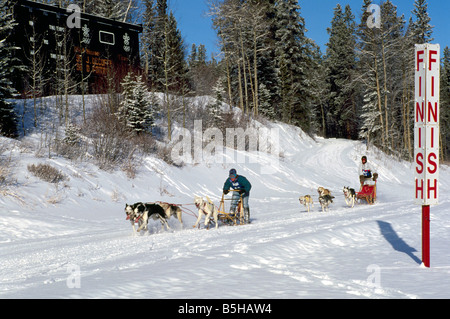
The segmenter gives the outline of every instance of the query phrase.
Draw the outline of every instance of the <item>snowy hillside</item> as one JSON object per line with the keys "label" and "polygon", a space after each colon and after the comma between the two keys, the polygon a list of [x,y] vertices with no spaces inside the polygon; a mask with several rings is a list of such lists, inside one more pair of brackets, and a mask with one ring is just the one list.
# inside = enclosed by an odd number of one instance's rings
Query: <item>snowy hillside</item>
{"label": "snowy hillside", "polygon": [[[441,166],[440,205],[431,208],[431,269],[421,267],[421,208],[413,204],[413,176],[411,164],[395,160],[376,151],[366,152],[363,144],[355,141],[318,139],[314,141],[297,128],[281,124],[272,124],[280,133],[280,159],[275,174],[264,174],[258,164],[202,164],[173,167],[154,157],[143,158],[135,179],[129,179],[123,171],[105,172],[88,163],[72,162],[60,157],[39,157],[26,146],[40,137],[31,136],[19,142],[3,139],[3,157],[12,158],[15,183],[4,190],[0,199],[0,298],[310,298],[450,298],[450,196],[450,168]],[[223,184],[231,167],[249,179],[253,186],[250,199],[252,224],[238,227],[221,226],[218,230],[192,229],[196,217],[188,214],[183,215],[184,228],[174,218],[170,222],[173,231],[162,231],[159,222],[150,221],[150,234],[135,236],[124,214],[125,203],[163,201],[180,204],[192,211],[194,195],[208,196],[218,204]],[[342,193],[343,186],[358,187],[357,167],[360,159],[365,153],[379,174],[378,203],[372,206],[363,204],[350,208],[346,207]],[[28,164],[47,163],[59,169],[68,178],[56,186],[34,177],[27,169]],[[329,212],[321,213],[316,189],[320,186],[328,187],[336,198]],[[314,197],[314,209],[308,214],[297,198],[308,193]],[[266,155],[268,161],[278,161],[271,155]]]}

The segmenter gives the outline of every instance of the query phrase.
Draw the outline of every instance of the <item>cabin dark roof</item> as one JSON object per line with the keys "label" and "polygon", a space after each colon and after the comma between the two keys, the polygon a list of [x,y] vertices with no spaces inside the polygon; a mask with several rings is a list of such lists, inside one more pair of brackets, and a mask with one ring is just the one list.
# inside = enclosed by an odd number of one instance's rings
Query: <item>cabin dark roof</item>
{"label": "cabin dark roof", "polygon": [[[114,19],[110,19],[95,15],[81,12],[80,14],[80,18],[86,20],[94,20],[98,23],[108,25],[112,25],[118,28],[124,28],[141,33],[143,29],[142,25],[133,24],[121,21]],[[72,14],[72,11],[67,11],[67,8],[62,8],[42,3],[25,0],[18,0],[16,4],[26,8],[34,9],[35,8],[44,11],[55,13],[62,15],[68,16]]]}

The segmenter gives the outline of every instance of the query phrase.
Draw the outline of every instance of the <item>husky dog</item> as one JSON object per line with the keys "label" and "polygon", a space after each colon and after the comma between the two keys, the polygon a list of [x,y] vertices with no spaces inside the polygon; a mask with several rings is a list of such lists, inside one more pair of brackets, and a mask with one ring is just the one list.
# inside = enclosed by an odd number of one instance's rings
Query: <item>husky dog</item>
{"label": "husky dog", "polygon": [[218,215],[219,213],[217,208],[209,198],[208,197],[206,201],[201,197],[196,196],[194,200],[194,203],[198,209],[198,218],[193,228],[196,228],[199,223],[200,222],[203,215],[205,215],[205,226],[208,230],[211,216],[214,218],[215,226],[216,230],[218,227]]}
{"label": "husky dog", "polygon": [[319,201],[322,208],[322,212],[328,211],[329,209],[329,205],[334,202],[333,201],[332,199],[336,198],[330,195],[324,195],[319,197]]}
{"label": "husky dog", "polygon": [[[148,230],[148,222],[149,218],[153,218],[153,220],[160,220],[163,229],[165,225],[170,230],[170,226],[168,225],[166,215],[163,208],[159,205],[154,203],[143,203],[139,202],[132,205],[126,204],[125,208],[125,212],[127,216],[126,220],[130,220],[134,231],[138,233],[142,230]],[[139,226],[137,230],[135,228],[135,223],[137,222]]]}
{"label": "husky dog", "polygon": [[304,196],[300,196],[299,198],[300,204],[304,205],[307,209],[308,212],[310,212],[310,208],[311,206],[314,207],[313,201],[311,196],[310,195],[306,195]]}
{"label": "husky dog", "polygon": [[182,212],[180,207],[178,206],[166,203],[159,203],[159,204],[163,209],[166,215],[167,219],[170,219],[171,217],[176,215],[177,218],[183,227],[182,216]]}
{"label": "husky dog", "polygon": [[331,196],[331,191],[322,187],[319,187],[318,190],[319,196],[323,196],[327,195]]}
{"label": "husky dog", "polygon": [[356,201],[356,193],[354,189],[349,187],[345,187],[344,186],[343,191],[347,205],[352,207],[353,208]]}
{"label": "husky dog", "polygon": [[139,227],[142,225],[142,218],[143,203],[139,202],[131,205],[127,204],[125,206],[126,220],[130,220],[130,222],[132,225],[134,232],[136,232],[135,223],[138,223]]}

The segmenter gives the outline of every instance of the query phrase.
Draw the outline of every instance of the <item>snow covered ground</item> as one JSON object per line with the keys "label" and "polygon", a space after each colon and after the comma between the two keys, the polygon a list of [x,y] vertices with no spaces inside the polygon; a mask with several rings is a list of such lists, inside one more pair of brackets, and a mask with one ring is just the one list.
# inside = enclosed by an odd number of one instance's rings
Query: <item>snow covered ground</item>
{"label": "snow covered ground", "polygon": [[[10,156],[14,161],[14,178],[18,180],[0,198],[0,298],[205,298],[212,299],[233,298],[450,298],[450,168],[441,165],[440,188],[440,205],[431,207],[431,269],[421,267],[421,207],[413,204],[413,169],[410,163],[397,161],[376,151],[366,151],[361,142],[333,139],[310,139],[300,129],[281,124],[273,124],[280,132],[280,158],[265,158],[279,163],[274,174],[262,174],[260,164],[201,164],[172,167],[153,157],[144,158],[135,179],[128,179],[123,171],[105,172],[88,163],[72,162],[60,157],[38,157],[25,147],[34,137],[17,142],[4,139],[0,141],[9,145],[1,156]],[[140,201],[164,201],[181,204],[193,211],[193,195],[209,196],[218,204],[228,170],[233,167],[253,184],[250,201],[252,224],[238,227],[221,226],[218,230],[192,229],[196,217],[183,214],[184,228],[174,218],[170,222],[173,231],[162,230],[159,222],[150,221],[150,233],[139,236],[134,235],[124,213],[124,204]],[[342,193],[343,186],[358,187],[357,169],[360,158],[365,153],[379,173],[378,202],[372,206],[363,204],[347,208]],[[56,186],[39,180],[26,169],[28,164],[47,163],[59,169],[69,178]],[[329,188],[336,198],[329,212],[321,213],[316,190],[320,185]],[[311,194],[316,202],[310,214],[299,204],[298,196]]]}

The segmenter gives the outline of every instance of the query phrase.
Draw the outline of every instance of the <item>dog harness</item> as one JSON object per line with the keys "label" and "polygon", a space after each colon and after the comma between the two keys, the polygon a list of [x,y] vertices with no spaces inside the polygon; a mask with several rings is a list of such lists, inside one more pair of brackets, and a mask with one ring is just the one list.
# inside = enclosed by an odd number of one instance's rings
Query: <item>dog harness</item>
{"label": "dog harness", "polygon": [[201,208],[200,205],[196,204],[195,204],[197,208],[203,212],[203,214],[207,215],[206,211],[205,213],[205,208],[207,204],[210,204],[206,202],[204,202]]}

